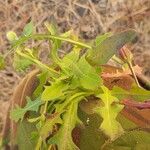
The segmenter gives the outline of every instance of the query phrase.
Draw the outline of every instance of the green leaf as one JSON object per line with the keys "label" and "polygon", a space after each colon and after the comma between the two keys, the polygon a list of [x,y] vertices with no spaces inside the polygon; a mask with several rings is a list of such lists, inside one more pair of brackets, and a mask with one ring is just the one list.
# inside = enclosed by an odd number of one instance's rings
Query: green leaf
{"label": "green leaf", "polygon": [[104,148],[104,150],[132,150],[130,147],[126,146],[116,146],[112,147]]}
{"label": "green leaf", "polygon": [[64,96],[64,91],[68,89],[69,85],[63,81],[58,81],[53,83],[51,84],[53,85],[47,86],[46,86],[44,91],[43,91],[41,99],[44,101],[49,101],[57,99],[63,96]]}
{"label": "green leaf", "polygon": [[7,35],[7,39],[11,42],[13,42],[17,40],[18,38],[15,32],[11,31],[9,31],[8,33],[7,31],[6,37]]}
{"label": "green leaf", "polygon": [[113,95],[118,98],[120,99],[129,98],[133,99],[137,101],[141,101],[139,102],[145,101],[150,99],[150,91],[146,90],[135,85],[131,87],[131,89],[127,91],[119,87],[115,86],[111,92],[112,94]]}
{"label": "green leaf", "polygon": [[[51,54],[51,56],[53,60],[56,64],[60,64],[61,62],[61,60],[58,55],[58,50],[61,46],[62,41],[57,39],[52,39],[52,41],[53,41],[51,45],[52,45]],[[45,22],[45,25],[51,35],[57,35],[55,36],[59,35],[59,33],[57,29],[58,28],[56,24],[54,23],[49,24],[48,22]],[[65,37],[65,38],[70,36],[71,32],[69,31],[67,32],[66,32],[60,35],[61,37]]]}
{"label": "green leaf", "polygon": [[37,138],[32,139],[34,138],[32,138],[32,133],[37,131],[36,128],[35,124],[28,123],[26,120],[23,120],[23,121],[19,123],[17,130],[17,136],[16,141],[17,139],[17,145],[19,150],[29,150],[27,149],[31,150],[35,149],[36,144],[37,142]]}
{"label": "green leaf", "polygon": [[16,122],[18,122],[20,119],[23,120],[24,116],[27,111],[33,111],[37,112],[39,109],[39,107],[43,104],[43,100],[42,102],[39,96],[37,99],[36,99],[32,101],[28,96],[27,99],[27,103],[25,107],[23,108],[22,108],[18,106],[13,110],[12,110],[10,114],[11,118],[12,119]]}
{"label": "green leaf", "polygon": [[144,148],[142,149],[144,150],[148,150],[147,147],[148,146],[150,146],[149,142],[150,140],[150,136],[149,136],[150,134],[148,132],[140,131],[130,131],[132,132],[128,132],[123,135],[116,140],[111,144],[110,143],[108,147],[110,147],[110,146],[115,149],[115,147],[121,146],[128,147],[132,150],[132,149],[137,150],[139,150],[139,146]]}
{"label": "green leaf", "polygon": [[17,105],[15,109],[11,111],[10,115],[11,119],[15,121],[16,122],[18,122],[20,118],[22,121],[26,112],[27,111],[23,109],[18,106]]}
{"label": "green leaf", "polygon": [[5,61],[3,56],[1,54],[0,56],[0,70],[3,69],[4,69],[5,65]]}
{"label": "green leaf", "polygon": [[86,58],[90,64],[95,65],[101,65],[107,63],[109,60],[113,55],[117,54],[117,50],[118,50],[126,44],[133,41],[137,35],[135,31],[133,30],[128,30],[121,33],[117,34],[116,34],[108,38],[102,42],[99,42],[101,43],[89,51],[88,52]]}
{"label": "green leaf", "polygon": [[40,97],[36,98],[38,99],[32,100],[28,97],[27,98],[27,104],[24,109],[26,109],[28,111],[33,111],[38,112],[39,108],[44,102],[42,102]]}
{"label": "green leaf", "polygon": [[72,70],[73,70],[76,65],[78,60],[79,60],[79,52],[77,51],[73,51],[75,50],[72,51],[63,57],[63,60],[62,58],[60,65],[59,63],[60,66],[64,73],[65,72],[69,77],[69,75],[72,76],[73,74]]}
{"label": "green leaf", "polygon": [[[61,44],[61,40],[53,39],[52,38],[52,43],[50,40],[52,47],[51,52],[51,56],[53,60],[56,64],[59,64],[60,63],[60,59],[58,55],[58,49],[60,48]],[[47,22],[45,22],[45,25],[51,35],[59,35],[56,24],[52,23],[50,24]]]}
{"label": "green leaf", "polygon": [[77,92],[72,94],[71,92],[71,95],[66,96],[66,98],[64,102],[60,104],[55,104],[56,110],[58,112],[63,112],[70,103],[74,101],[77,102],[78,102],[84,99],[85,96],[88,96],[92,93],[87,92],[89,93],[85,92]]}
{"label": "green leaf", "polygon": [[137,128],[137,125],[133,122],[120,113],[119,115],[118,113],[117,119],[120,123],[122,126],[124,130],[130,130],[134,128]]}
{"label": "green leaf", "polygon": [[73,64],[76,64],[79,59],[79,52],[77,51],[73,51],[75,50],[72,51],[63,57],[62,62],[61,61],[62,65],[63,63],[62,68],[65,67],[63,68],[68,68],[73,67]]}
{"label": "green leaf", "polygon": [[124,132],[123,129],[120,124],[116,119],[116,118],[119,113],[123,108],[123,106],[118,104],[113,103],[116,102],[118,102],[118,99],[115,97],[111,95],[111,91],[108,91],[110,90],[103,86],[102,87],[104,93],[97,96],[103,101],[104,105],[105,106],[98,107],[94,110],[99,114],[100,114],[103,119],[103,121],[100,127],[100,129],[102,129],[106,135],[110,137],[111,140],[113,140],[120,136]]}
{"label": "green leaf", "polygon": [[66,55],[63,59],[61,65],[62,70],[69,76],[73,76],[73,77],[72,81],[75,86],[77,82],[79,87],[79,84],[82,87],[89,90],[93,90],[100,86],[101,82],[102,82],[100,77],[99,73],[96,72],[95,68],[90,65],[86,60],[84,56],[82,56],[79,60],[79,51],[72,51],[72,52]]}
{"label": "green leaf", "polygon": [[57,28],[58,28],[54,22],[52,23],[45,22],[44,24],[51,35],[58,35],[58,31]]}
{"label": "green leaf", "polygon": [[81,57],[79,61],[76,66],[74,66],[73,72],[76,77],[77,77],[79,82],[83,88],[91,90],[93,90],[99,87],[100,86],[102,81],[101,80],[99,73],[96,72],[95,68],[90,65],[86,60],[85,57]]}
{"label": "green leaf", "polygon": [[106,137],[100,129],[99,131],[99,127],[102,121],[102,118],[97,114],[88,115],[85,113],[81,111],[79,111],[79,116],[84,123],[85,125],[85,127],[79,127],[81,133],[80,138],[79,148],[82,150],[100,150],[101,146],[101,144],[102,146],[107,138]]}
{"label": "green leaf", "polygon": [[150,146],[149,142],[148,144],[143,143],[141,144],[137,144],[135,148],[137,150],[149,150]]}
{"label": "green leaf", "polygon": [[22,57],[17,54],[15,54],[14,57],[13,66],[16,70],[21,72],[24,71],[25,71],[25,68],[26,70],[29,66],[33,64],[33,62],[28,59]]}
{"label": "green leaf", "polygon": [[40,136],[41,134],[42,139],[45,139],[52,133],[54,125],[58,123],[61,124],[62,122],[61,117],[60,119],[60,114],[59,113],[53,114],[49,120],[48,118],[42,127],[40,131]]}
{"label": "green leaf", "polygon": [[72,40],[73,38],[76,42],[77,38],[74,37],[76,37],[73,33],[72,35],[73,31],[71,30],[69,30],[65,32],[60,35],[61,37],[70,38],[70,36]]}
{"label": "green leaf", "polygon": [[96,72],[95,68],[90,65],[86,60],[84,56],[82,56],[79,60],[79,51],[72,51],[63,58],[61,65],[62,70],[69,76],[73,76],[72,81],[76,88],[76,83],[80,83],[80,84],[83,88],[93,90],[99,86],[100,86],[101,82],[101,77],[100,79],[99,73]]}
{"label": "green leaf", "polygon": [[24,27],[23,31],[23,35],[26,36],[30,36],[33,32],[34,26],[32,21],[30,22]]}
{"label": "green leaf", "polygon": [[97,46],[99,45],[105,40],[111,36],[112,36],[112,33],[105,33],[105,34],[97,36],[94,42],[96,43],[94,43],[96,47]]}
{"label": "green leaf", "polygon": [[39,60],[34,56],[33,57],[33,53],[31,49],[26,48],[24,52],[20,50],[20,46],[16,51],[17,55],[18,55],[28,60],[29,60],[37,65],[39,65],[37,66],[43,70],[47,70],[49,74],[49,76],[53,77],[54,79],[54,77],[57,78],[59,74],[57,71],[50,67],[46,65]]}
{"label": "green leaf", "polygon": [[77,117],[78,119],[77,115],[78,103],[76,102],[72,102],[68,107],[65,114],[64,113],[63,119],[63,123],[59,130],[54,137],[52,137],[49,141],[49,143],[56,144],[57,144],[59,150],[77,150],[79,149],[74,143],[72,139],[72,131],[74,128],[77,122]]}
{"label": "green leaf", "polygon": [[35,90],[33,94],[36,98],[37,97],[40,96],[44,89],[44,86],[47,80],[48,76],[48,72],[47,72],[43,71],[45,72],[40,73],[37,77],[39,81],[39,84]]}

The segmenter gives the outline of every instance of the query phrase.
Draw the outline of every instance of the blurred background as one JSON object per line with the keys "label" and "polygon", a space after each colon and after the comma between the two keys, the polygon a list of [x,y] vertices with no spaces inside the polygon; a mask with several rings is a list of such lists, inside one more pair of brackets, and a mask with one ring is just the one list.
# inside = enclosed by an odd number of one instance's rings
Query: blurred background
{"label": "blurred background", "polygon": [[[31,18],[37,28],[37,32],[43,32],[44,22],[47,21],[55,20],[59,28],[60,32],[63,32],[72,29],[78,34],[80,38],[87,40],[94,39],[97,35],[102,34],[106,32],[116,32],[131,28],[135,29],[139,34],[139,39],[133,50],[135,64],[137,64],[143,67],[143,74],[150,77],[150,0],[0,0],[0,53],[3,54],[7,53],[9,50],[9,44],[6,38],[7,31],[13,30],[19,35],[24,27]],[[16,72],[12,67],[12,59],[11,55],[7,60],[7,66],[4,70],[0,71],[0,129],[2,125],[2,121],[3,117],[6,112],[8,106],[9,100],[15,87],[21,79],[22,75]]]}

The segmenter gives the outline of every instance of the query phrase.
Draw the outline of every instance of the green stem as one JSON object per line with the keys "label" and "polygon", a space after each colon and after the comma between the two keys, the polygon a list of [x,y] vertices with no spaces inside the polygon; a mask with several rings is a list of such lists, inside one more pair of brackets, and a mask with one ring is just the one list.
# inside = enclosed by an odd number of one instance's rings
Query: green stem
{"label": "green stem", "polygon": [[50,40],[55,39],[65,41],[71,43],[85,48],[92,49],[92,47],[88,45],[87,44],[72,40],[73,39],[65,38],[60,36],[56,36],[48,34],[33,34],[35,35],[25,36],[21,37],[20,39],[16,41],[12,48],[4,55],[4,58],[6,58],[9,54],[13,52],[14,48],[15,48],[21,44],[22,44],[30,39],[39,40],[52,39]]}
{"label": "green stem", "polygon": [[113,55],[112,60],[121,65],[124,63],[121,59],[115,56],[114,57]]}
{"label": "green stem", "polygon": [[42,63],[38,60],[33,58],[28,55],[25,55],[27,54],[20,52],[22,51],[17,50],[19,51],[16,51],[17,54],[33,62],[38,65],[40,66],[38,67],[42,67],[40,68],[48,70],[52,77],[60,76],[59,75],[59,73],[53,69],[52,69],[46,65]]}
{"label": "green stem", "polygon": [[48,102],[49,101],[46,101],[44,107],[43,113],[41,114],[45,115],[47,110]]}
{"label": "green stem", "polygon": [[35,148],[35,150],[40,150],[41,148],[42,143],[42,139],[43,138],[39,137],[37,144]]}
{"label": "green stem", "polygon": [[47,34],[35,34],[33,35],[32,35],[25,37],[20,38],[15,44],[14,47],[18,46],[20,43],[24,43],[26,41],[30,39],[38,40],[51,39],[55,39],[68,42],[76,45],[90,49],[93,48],[91,46],[87,45],[87,44],[72,40],[72,39],[65,38],[60,36],[56,36]]}
{"label": "green stem", "polygon": [[[44,108],[41,114],[41,116],[44,116],[44,121],[42,118],[41,123],[44,124],[45,120],[45,115],[47,110],[48,102],[47,100],[44,105]],[[43,141],[41,136],[39,136],[38,141],[36,147],[36,149],[34,150],[40,150],[43,142],[45,141]]]}

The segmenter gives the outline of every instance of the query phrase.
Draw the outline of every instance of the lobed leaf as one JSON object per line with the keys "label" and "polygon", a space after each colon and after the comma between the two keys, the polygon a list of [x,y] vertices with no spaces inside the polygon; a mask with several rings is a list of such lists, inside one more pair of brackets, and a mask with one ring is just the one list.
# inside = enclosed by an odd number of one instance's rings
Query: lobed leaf
{"label": "lobed leaf", "polygon": [[103,121],[100,127],[100,129],[102,129],[106,135],[110,137],[111,140],[113,140],[120,136],[124,132],[123,129],[120,124],[116,119],[116,118],[119,113],[123,108],[124,107],[118,104],[113,104],[114,102],[118,102],[118,99],[115,97],[111,95],[111,91],[109,91],[106,87],[102,86],[103,91],[104,93],[97,96],[103,101],[104,105],[105,106],[98,107],[94,110],[99,114],[100,114],[103,119]]}
{"label": "lobed leaf", "polygon": [[16,122],[17,122],[21,119],[22,121],[26,112],[27,111],[23,109],[18,106],[17,105],[15,109],[11,111],[10,115],[11,119],[15,121]]}
{"label": "lobed leaf", "polygon": [[78,63],[77,62],[77,67],[74,68],[74,73],[77,77],[79,81],[79,82],[83,88],[91,90],[95,90],[97,88],[101,85],[102,81],[99,75],[96,71],[95,68],[94,68],[86,61],[85,57],[81,57]]}
{"label": "lobed leaf", "polygon": [[36,98],[37,97],[40,96],[44,89],[44,86],[47,80],[48,74],[49,73],[44,71],[37,76],[37,77],[39,81],[39,83],[33,94]]}
{"label": "lobed leaf", "polygon": [[64,96],[64,91],[68,89],[69,87],[70,86],[63,81],[60,81],[52,83],[52,85],[48,86],[46,86],[44,91],[43,92],[41,98],[43,101],[48,101],[55,100],[63,96]]}
{"label": "lobed leaf", "polygon": [[60,119],[60,114],[58,113],[54,114],[53,114],[51,118],[47,119],[43,126],[42,127],[40,131],[40,136],[43,137],[41,138],[45,140],[48,136],[49,135],[52,133],[54,125],[58,123],[61,124],[62,122],[61,117]]}
{"label": "lobed leaf", "polygon": [[11,111],[10,115],[11,119],[15,121],[16,122],[18,122],[21,118],[21,122],[23,120],[25,113],[29,111],[33,111],[37,112],[39,109],[39,107],[43,104],[43,100],[42,102],[40,97],[39,97],[36,99],[32,101],[29,97],[27,99],[27,103],[25,107],[23,108],[22,108],[18,106],[13,110]]}
{"label": "lobed leaf", "polygon": [[95,68],[90,65],[86,60],[84,56],[82,56],[79,60],[79,51],[72,51],[71,53],[64,57],[63,61],[62,62],[62,68],[64,71],[64,72],[68,74],[68,75],[73,77],[73,79],[72,81],[75,86],[78,84],[78,86],[82,86],[81,87],[89,90],[93,90],[99,87],[102,81],[99,75],[100,74],[96,72]]}
{"label": "lobed leaf", "polygon": [[72,131],[74,128],[77,122],[77,115],[78,103],[76,102],[72,102],[67,108],[67,110],[63,117],[63,123],[59,130],[54,137],[52,137],[49,141],[50,144],[57,144],[59,150],[77,150],[79,149],[74,143],[72,139]]}

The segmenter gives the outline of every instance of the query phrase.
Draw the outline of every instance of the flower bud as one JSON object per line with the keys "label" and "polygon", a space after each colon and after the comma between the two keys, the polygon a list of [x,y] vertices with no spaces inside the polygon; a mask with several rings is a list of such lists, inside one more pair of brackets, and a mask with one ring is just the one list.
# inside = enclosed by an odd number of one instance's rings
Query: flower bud
{"label": "flower bud", "polygon": [[15,32],[11,31],[7,32],[7,36],[6,34],[8,40],[11,42],[13,42],[18,39],[18,38]]}
{"label": "flower bud", "polygon": [[127,47],[128,46],[123,46],[119,51],[119,55],[121,59],[125,62],[131,61],[133,57],[132,53],[131,52]]}

